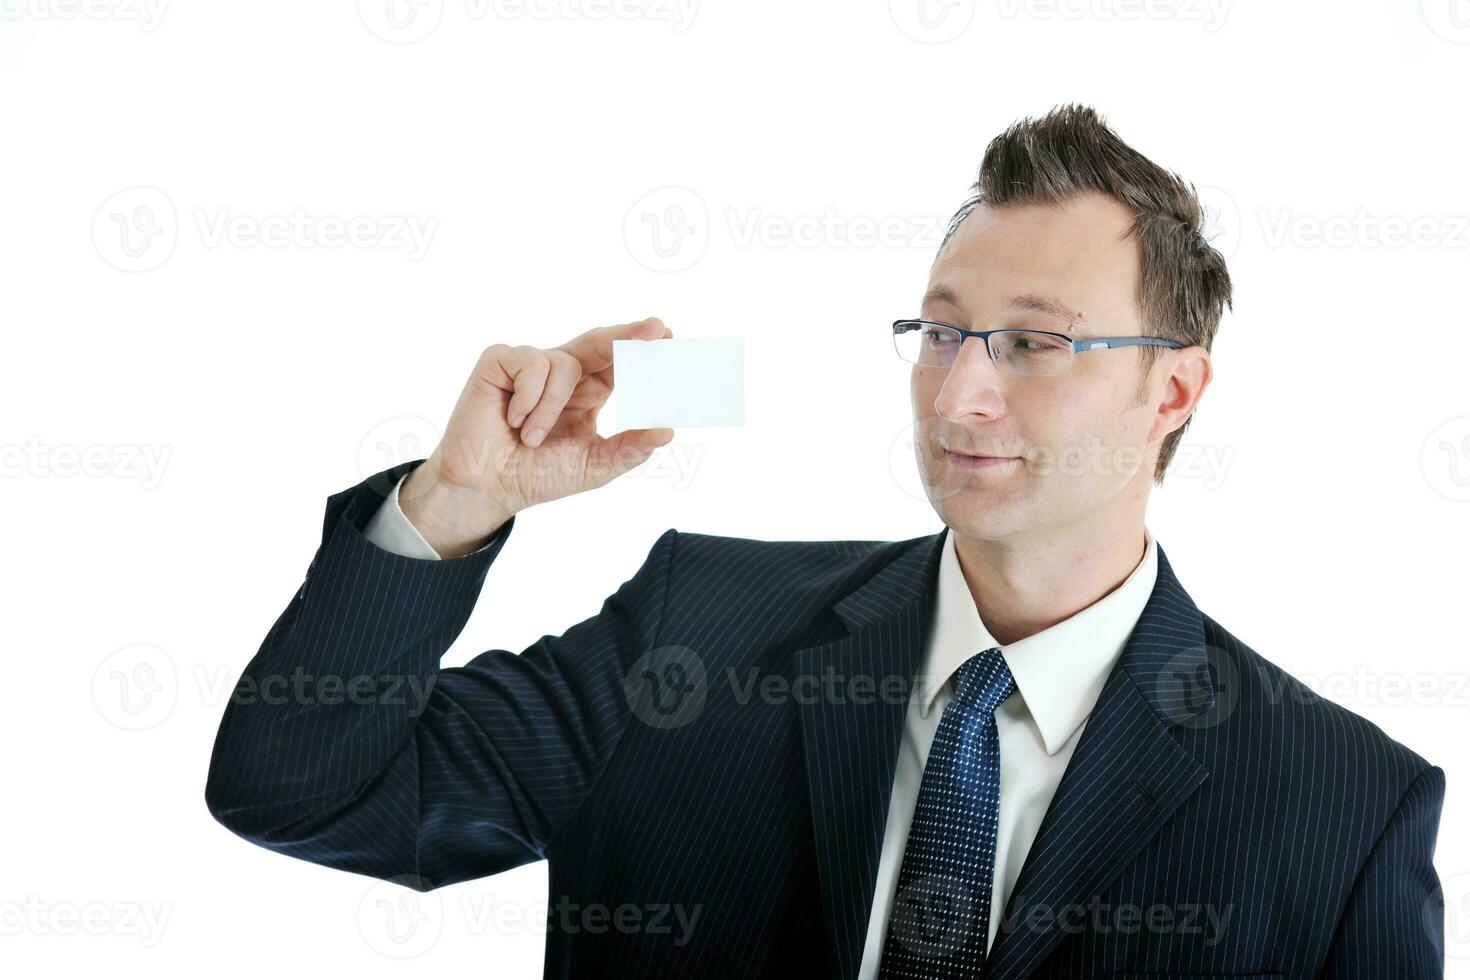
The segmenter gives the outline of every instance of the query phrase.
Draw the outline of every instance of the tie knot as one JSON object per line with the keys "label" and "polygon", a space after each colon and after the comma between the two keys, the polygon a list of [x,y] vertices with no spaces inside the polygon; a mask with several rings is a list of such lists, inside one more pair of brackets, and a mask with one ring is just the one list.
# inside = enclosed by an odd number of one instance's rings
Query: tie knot
{"label": "tie knot", "polygon": [[999,648],[990,648],[973,656],[960,665],[956,673],[956,698],[990,713],[1015,690],[1015,682]]}

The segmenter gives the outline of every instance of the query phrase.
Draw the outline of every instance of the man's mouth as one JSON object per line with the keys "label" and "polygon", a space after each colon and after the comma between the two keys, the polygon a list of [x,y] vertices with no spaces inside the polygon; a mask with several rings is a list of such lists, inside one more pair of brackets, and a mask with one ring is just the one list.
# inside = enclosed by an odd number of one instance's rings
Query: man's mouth
{"label": "man's mouth", "polygon": [[964,453],[946,449],[946,456],[950,463],[958,467],[969,469],[984,469],[1008,466],[1020,461],[1020,457],[1002,456]]}

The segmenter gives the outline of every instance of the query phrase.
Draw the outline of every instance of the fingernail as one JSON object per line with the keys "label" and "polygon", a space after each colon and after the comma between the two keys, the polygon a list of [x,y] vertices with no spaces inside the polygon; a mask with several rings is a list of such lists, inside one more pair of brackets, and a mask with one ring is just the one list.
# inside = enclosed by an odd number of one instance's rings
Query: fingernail
{"label": "fingernail", "polygon": [[510,423],[511,427],[515,428],[520,426],[524,422],[526,415],[524,413],[515,415],[511,418]]}
{"label": "fingernail", "polygon": [[543,435],[543,430],[536,428],[524,434],[523,440],[526,444],[531,445],[537,444]]}

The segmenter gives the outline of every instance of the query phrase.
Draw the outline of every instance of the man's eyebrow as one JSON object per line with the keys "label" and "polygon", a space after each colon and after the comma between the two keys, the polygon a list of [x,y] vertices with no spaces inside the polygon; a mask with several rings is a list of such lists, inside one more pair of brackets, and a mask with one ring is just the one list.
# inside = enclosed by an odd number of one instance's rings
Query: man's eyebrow
{"label": "man's eyebrow", "polygon": [[927,291],[922,300],[922,305],[926,306],[932,303],[946,303],[957,307],[961,305],[955,292],[945,284],[936,284]]}
{"label": "man's eyebrow", "polygon": [[[1088,333],[1076,307],[1044,294],[1027,293],[1011,297],[1006,304],[1011,308],[1045,314],[1082,328],[1084,333]],[[929,288],[923,299],[923,304],[944,303],[958,307],[962,306],[956,293],[950,287],[941,283]]]}
{"label": "man's eyebrow", "polygon": [[1047,314],[1069,322],[1077,318],[1079,312],[1075,306],[1066,304],[1050,296],[1035,294],[1023,294],[1010,299],[1008,305],[1013,308],[1027,310]]}

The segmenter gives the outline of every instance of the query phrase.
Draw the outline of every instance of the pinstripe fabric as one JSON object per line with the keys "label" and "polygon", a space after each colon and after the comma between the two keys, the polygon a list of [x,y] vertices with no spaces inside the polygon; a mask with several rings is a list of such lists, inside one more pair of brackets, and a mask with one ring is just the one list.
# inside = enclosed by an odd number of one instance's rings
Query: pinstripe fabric
{"label": "pinstripe fabric", "polygon": [[[907,697],[883,696],[883,685],[910,681],[926,640],[942,534],[901,541],[772,542],[667,531],[597,614],[520,652],[489,650],[461,668],[438,669],[438,658],[460,632],[514,520],[479,554],[438,562],[394,556],[366,542],[360,529],[411,461],[328,499],[321,543],[303,582],[247,667],[219,726],[205,792],[211,814],[241,837],[283,854],[427,890],[545,858],[550,867],[547,977],[855,977],[861,955]],[[1279,977],[1410,978],[1441,976],[1442,939],[1432,858],[1444,788],[1443,773],[1363,719],[1313,694],[1198,611],[1160,550],[1156,587],[1094,709],[1009,900],[990,955],[989,977]],[[274,678],[357,678],[374,697],[261,698]],[[642,910],[595,931],[557,910]],[[658,714],[672,677],[690,692],[683,715]],[[683,934],[671,909],[695,918]]]}

